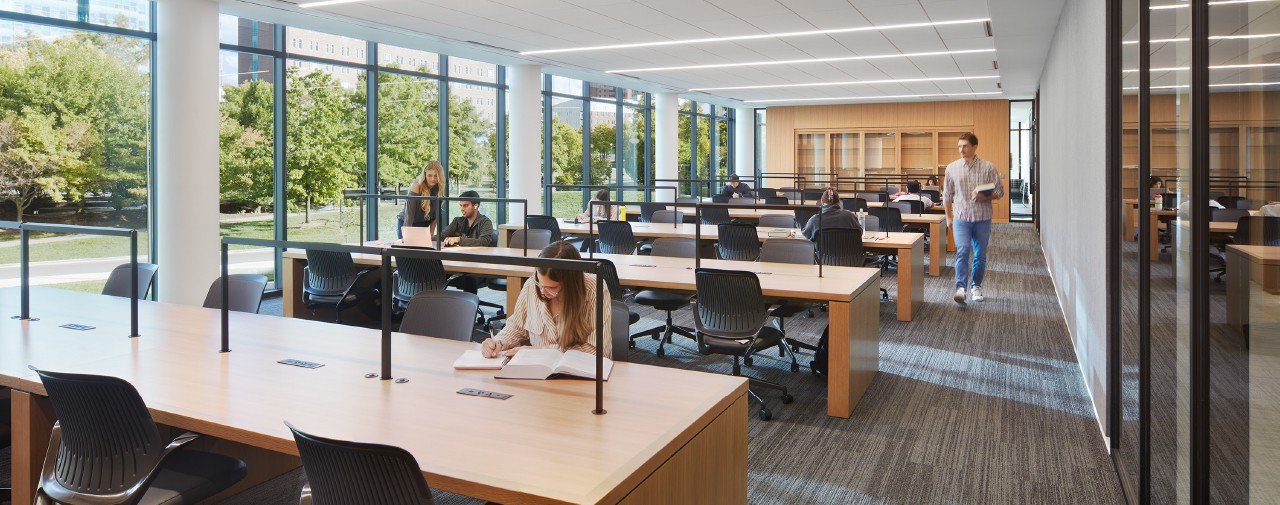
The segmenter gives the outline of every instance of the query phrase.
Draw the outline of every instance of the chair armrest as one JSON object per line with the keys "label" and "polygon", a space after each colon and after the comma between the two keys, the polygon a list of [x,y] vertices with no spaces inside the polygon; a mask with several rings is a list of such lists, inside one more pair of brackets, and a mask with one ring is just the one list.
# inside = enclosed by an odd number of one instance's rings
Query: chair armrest
{"label": "chair armrest", "polygon": [[187,444],[202,437],[203,435],[193,432],[187,432],[181,435],[180,435],[168,444],[164,450],[161,460],[171,452],[181,448]]}
{"label": "chair armrest", "polygon": [[[376,276],[370,277],[365,275],[378,270],[378,268],[370,268],[358,271],[356,277],[348,288],[343,293],[343,299],[350,294],[352,290],[357,288],[373,290],[380,279]],[[365,280],[370,278],[375,279],[374,281]],[[366,281],[362,284],[362,280]]]}

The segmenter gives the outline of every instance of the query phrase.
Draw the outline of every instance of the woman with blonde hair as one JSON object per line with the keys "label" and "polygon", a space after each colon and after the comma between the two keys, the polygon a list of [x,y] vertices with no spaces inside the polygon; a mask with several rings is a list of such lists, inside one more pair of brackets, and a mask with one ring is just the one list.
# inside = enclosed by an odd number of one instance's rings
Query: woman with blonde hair
{"label": "woman with blonde hair", "polygon": [[[611,299],[607,286],[602,287],[604,292],[600,299],[596,299],[596,276],[581,271],[538,268],[532,279],[523,286],[505,327],[493,337],[482,342],[482,353],[486,358],[500,355],[513,356],[523,348],[556,348],[561,351],[574,350],[596,355],[595,332],[598,323],[607,332],[611,329],[612,306],[604,307],[602,321],[597,322],[595,318],[596,305],[599,300],[608,305]],[[557,241],[544,248],[538,257],[577,260],[582,258],[576,248],[564,241]],[[611,358],[611,337],[606,333],[602,355]]]}
{"label": "woman with blonde hair", "polygon": [[[402,238],[401,228],[405,226],[430,227],[432,236],[434,235],[439,214],[440,205],[438,200],[422,200],[412,199],[407,201],[405,207],[397,217],[397,236]],[[438,160],[432,160],[427,163],[421,175],[410,185],[409,196],[443,196],[444,168]]]}

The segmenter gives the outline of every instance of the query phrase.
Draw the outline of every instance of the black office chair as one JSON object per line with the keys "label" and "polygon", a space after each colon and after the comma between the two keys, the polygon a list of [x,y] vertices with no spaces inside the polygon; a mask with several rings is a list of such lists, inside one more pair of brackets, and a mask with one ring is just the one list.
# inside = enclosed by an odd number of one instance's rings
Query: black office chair
{"label": "black office chair", "polygon": [[[100,294],[122,297],[131,297],[132,287],[130,274],[131,264],[127,263],[115,267],[110,274]],[[158,266],[150,263],[138,263],[137,277],[138,281],[138,293],[139,299],[145,298],[153,282]]]}
{"label": "black office chair", "polygon": [[397,268],[392,277],[392,288],[393,308],[395,313],[402,314],[405,307],[416,294],[427,291],[437,291],[446,290],[450,275],[445,271],[441,260],[407,257],[396,257]]}
{"label": "black office chair", "polygon": [[1240,218],[1237,222],[1237,230],[1233,240],[1235,244],[1243,245],[1280,246],[1280,217],[1274,216],[1249,216]]}
{"label": "black office chair", "polygon": [[756,193],[757,197],[762,198],[770,198],[778,196],[776,189],[772,188],[757,188]]}
{"label": "black office chair", "polygon": [[[764,262],[797,264],[814,265],[816,253],[815,243],[805,239],[769,239],[763,245],[760,256],[759,261]],[[813,304],[805,303],[793,303],[783,299],[770,301],[776,306],[770,311],[770,316],[776,317],[787,344],[795,351],[801,348],[816,350],[815,346],[786,336],[785,320],[805,311],[809,317],[813,317]],[[780,348],[779,352],[781,357],[783,352]]]}
{"label": "black office chair", "polygon": [[635,254],[638,245],[628,221],[603,220],[596,223],[597,231],[596,245],[598,252],[609,254]]}
{"label": "black office chair", "polygon": [[126,381],[113,377],[43,371],[32,368],[40,376],[58,420],[54,425],[36,495],[37,503],[101,504],[114,503],[195,503],[206,499],[239,482],[247,474],[246,463],[232,457],[186,449],[187,444],[199,438],[199,434],[187,432],[167,443],[162,440],[158,429],[137,390]]}
{"label": "black office chair", "polygon": [[767,205],[788,205],[789,201],[786,197],[780,196],[769,196],[763,198],[763,203]]}
{"label": "black office chair", "polygon": [[859,210],[866,210],[868,207],[866,199],[856,198],[841,198],[841,209],[855,212]]}
{"label": "black office chair", "polygon": [[887,201],[887,194],[883,193],[875,192],[859,192],[855,193],[855,197],[860,198],[868,202],[883,202]]}
{"label": "black office chair", "polygon": [[[799,368],[794,355],[783,343],[783,333],[775,326],[768,324],[769,306],[765,303],[757,274],[751,272],[698,268],[695,272],[697,301],[694,305],[697,340],[699,351],[704,354],[722,354],[734,357],[732,375],[741,376],[741,359],[750,357],[756,352],[780,345],[791,358],[793,372]],[[758,388],[762,387],[782,391],[781,402],[787,405],[794,400],[782,384],[749,377],[749,386]],[[758,418],[768,421],[773,416],[761,397],[749,388],[749,396],[762,404]]]}
{"label": "black office chair", "polygon": [[[252,313],[258,313],[265,288],[269,280],[265,275],[249,274],[229,274],[227,279],[229,288],[228,292],[229,310]],[[204,308],[220,309],[222,305],[222,282],[220,277],[215,279],[210,286],[203,304]]]}
{"label": "black office chair", "polygon": [[473,315],[479,308],[479,298],[474,294],[459,291],[441,290],[419,292],[414,295],[406,307],[399,331],[405,333],[470,342],[475,327]]}
{"label": "black office chair", "polygon": [[676,224],[683,223],[684,215],[685,215],[684,211],[678,209],[674,210],[658,210],[653,213],[650,221],[651,223],[672,224]]}
{"label": "black office chair", "polygon": [[1220,191],[1209,191],[1209,199],[1212,200],[1217,200],[1223,197],[1224,196],[1224,192]]}
{"label": "black office chair", "polygon": [[405,450],[394,446],[327,439],[303,432],[285,420],[285,423],[293,434],[308,482],[302,489],[299,505],[324,504],[347,504],[430,505],[434,503],[430,489],[415,458]]}
{"label": "black office chair", "polygon": [[895,194],[899,192],[898,187],[894,186],[890,186],[886,185],[879,188],[878,191],[882,193],[891,194]]}
{"label": "black office chair", "polygon": [[811,219],[819,213],[819,208],[815,207],[807,208],[796,209],[794,212],[794,227],[803,229]]}
{"label": "black office chair", "polygon": [[696,197],[676,197],[676,203],[687,204],[694,204],[701,203],[700,199]]}
{"label": "black office chair", "polygon": [[805,189],[801,191],[801,196],[802,202],[817,202],[822,196],[824,190],[820,189]]}
{"label": "black office chair", "polygon": [[701,211],[700,223],[706,225],[717,225],[732,222],[728,208],[718,207],[703,207]]}
{"label": "black office chair", "polygon": [[[1215,199],[1227,209],[1248,209],[1250,208],[1248,199],[1242,196],[1234,195],[1225,195]],[[1245,203],[1245,206],[1240,206],[1241,201]]]}
{"label": "black office chair", "polygon": [[759,236],[755,225],[746,223],[724,223],[718,225],[718,236],[716,244],[717,255],[720,259],[742,261],[757,261],[761,249]]}
{"label": "black office chair", "polygon": [[924,202],[919,200],[903,200],[890,203],[889,206],[898,207],[901,211],[901,213],[908,214],[924,214]]}
{"label": "black office chair", "polygon": [[777,195],[787,198],[792,201],[796,201],[800,199],[801,194],[796,188],[792,187],[787,187],[778,190]]}
{"label": "black office chair", "polygon": [[585,242],[583,238],[563,236],[556,217],[545,215],[528,215],[526,222],[526,228],[531,230],[536,229],[544,229],[552,232],[548,241],[553,242],[564,240],[579,248],[584,248]]}
{"label": "black office chair", "polygon": [[759,220],[759,228],[795,228],[796,226],[794,215],[784,214],[763,214]]}
{"label": "black office chair", "polygon": [[862,231],[848,228],[824,228],[818,232],[816,239],[818,258],[824,265],[852,267],[863,267],[866,262],[866,256],[862,238]]}
{"label": "black office chair", "polygon": [[[509,240],[508,247],[518,249],[527,249],[531,251],[529,255],[534,255],[534,251],[539,252],[551,243],[551,234],[549,230],[541,229],[521,229],[513,232]],[[507,316],[502,305],[482,300],[478,300],[479,305],[497,309],[494,316],[485,319],[485,330],[490,330],[494,321],[505,319]],[[484,286],[497,291],[507,292],[508,284],[506,278],[490,278],[485,281]],[[483,318],[483,313],[479,313],[479,317]]]}
{"label": "black office chair", "polygon": [[[1210,268],[1209,274],[1216,273],[1215,280],[1220,281],[1226,272],[1226,246],[1234,242],[1233,238],[1221,238],[1216,236],[1211,239],[1210,257],[1216,264]],[[1211,213],[1211,221],[1220,222],[1236,222],[1237,226],[1241,219],[1251,217],[1248,209],[1227,208],[1219,209],[1214,208]]]}
{"label": "black office chair", "polygon": [[711,203],[727,203],[731,197],[721,195],[715,195],[710,198]]}
{"label": "black office chair", "polygon": [[[688,305],[692,297],[686,294],[659,290],[643,290],[634,297],[635,303],[655,308],[666,312],[666,324],[634,334],[630,338],[629,347],[634,348],[634,339],[649,336],[659,341],[656,355],[660,357],[665,355],[664,344],[670,342],[672,333],[679,334],[691,339],[696,339],[693,330],[675,325],[673,321],[672,313]],[[696,241],[692,238],[663,237],[655,241],[653,245],[652,256],[694,258],[697,251]]]}
{"label": "black office chair", "polygon": [[1241,197],[1235,200],[1235,208],[1242,209],[1253,209],[1253,202],[1249,198]]}
{"label": "black office chair", "polygon": [[640,205],[641,211],[640,222],[652,222],[652,216],[656,211],[665,210],[666,206],[661,203],[643,203]]}
{"label": "black office chair", "polygon": [[610,336],[612,340],[611,359],[615,362],[634,362],[631,355],[634,343],[629,338],[630,319],[633,314],[638,321],[638,315],[630,311],[626,303],[615,299],[610,301],[610,307],[613,312],[611,321]]}
{"label": "black office chair", "polygon": [[755,205],[757,201],[755,198],[730,198],[728,203],[738,205]]}
{"label": "black office chair", "polygon": [[928,196],[931,201],[934,205],[942,205],[941,196],[941,192],[934,190],[922,190],[918,193],[924,196]]}
{"label": "black office chair", "polygon": [[357,269],[350,253],[315,250],[306,250],[307,264],[304,268],[303,283],[303,304],[314,312],[317,308],[335,309],[335,322],[342,323],[341,312],[355,306],[364,301],[376,298],[379,292],[376,288],[369,287],[364,280],[372,269]]}

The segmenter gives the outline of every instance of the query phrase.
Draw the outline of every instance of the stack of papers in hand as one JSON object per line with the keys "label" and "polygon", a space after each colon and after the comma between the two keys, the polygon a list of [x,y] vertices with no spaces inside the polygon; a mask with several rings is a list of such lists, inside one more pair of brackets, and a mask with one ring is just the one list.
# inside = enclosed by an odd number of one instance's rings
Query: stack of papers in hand
{"label": "stack of papers in hand", "polygon": [[454,362],[453,368],[457,370],[501,370],[508,360],[508,357],[502,356],[491,358],[484,358],[480,350],[467,350]]}

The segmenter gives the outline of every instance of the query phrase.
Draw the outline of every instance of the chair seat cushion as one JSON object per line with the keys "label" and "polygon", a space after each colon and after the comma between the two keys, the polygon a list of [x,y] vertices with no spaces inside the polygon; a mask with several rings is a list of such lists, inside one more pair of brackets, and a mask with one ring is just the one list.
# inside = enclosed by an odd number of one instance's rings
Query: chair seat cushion
{"label": "chair seat cushion", "polygon": [[644,290],[637,294],[634,299],[635,303],[653,307],[660,310],[677,310],[687,305],[693,296],[673,292],[649,290]]}
{"label": "chair seat cushion", "polygon": [[245,477],[247,470],[245,463],[238,459],[222,455],[190,450],[179,450],[166,459],[163,466],[139,503],[141,505],[168,505],[191,504],[204,500],[233,485]]}
{"label": "chair seat cushion", "polygon": [[508,286],[506,278],[495,278],[488,281],[487,286],[491,289],[502,291],[506,291]]}
{"label": "chair seat cushion", "polygon": [[337,295],[314,295],[308,294],[304,299],[304,303],[310,308],[320,307],[331,308],[336,305],[347,306],[353,305],[359,301],[357,294],[353,293],[345,296]]}
{"label": "chair seat cushion", "polygon": [[708,351],[715,354],[744,355],[748,353],[753,353],[779,345],[783,338],[783,334],[776,328],[772,326],[764,326],[752,344],[741,344],[738,339],[724,339],[702,334],[702,346]]}

